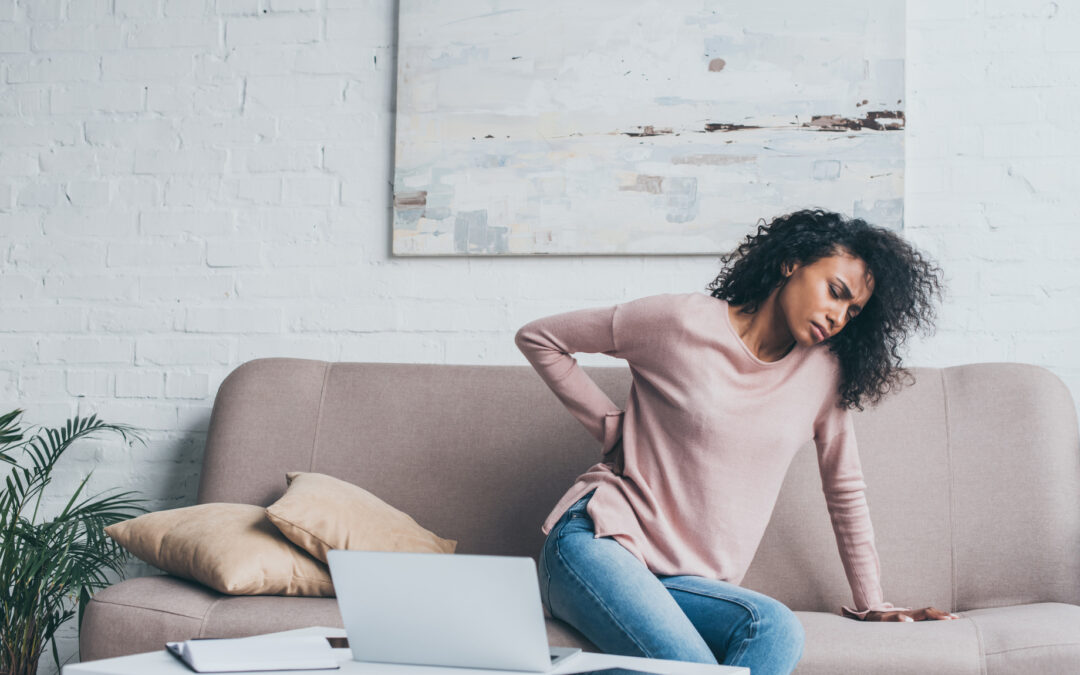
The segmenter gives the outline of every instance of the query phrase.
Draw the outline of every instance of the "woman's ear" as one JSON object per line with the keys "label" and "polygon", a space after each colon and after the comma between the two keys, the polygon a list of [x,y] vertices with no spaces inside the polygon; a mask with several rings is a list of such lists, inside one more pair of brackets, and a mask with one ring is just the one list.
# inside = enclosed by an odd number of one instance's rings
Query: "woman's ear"
{"label": "woman's ear", "polygon": [[797,261],[784,261],[781,265],[781,272],[784,277],[790,277],[798,268],[802,266],[802,262],[795,260]]}

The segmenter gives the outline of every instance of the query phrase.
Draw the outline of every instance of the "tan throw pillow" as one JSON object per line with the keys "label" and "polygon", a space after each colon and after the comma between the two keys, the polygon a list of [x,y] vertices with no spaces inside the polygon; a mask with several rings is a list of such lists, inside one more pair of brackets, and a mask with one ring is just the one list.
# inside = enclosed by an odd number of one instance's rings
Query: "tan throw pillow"
{"label": "tan throw pillow", "polygon": [[288,595],[333,597],[334,591],[327,567],[290,543],[267,519],[262,507],[244,504],[211,503],[145,514],[107,527],[105,532],[123,547],[144,561],[173,575],[195,580],[222,593],[237,595]]}
{"label": "tan throw pillow", "polygon": [[458,541],[444,539],[423,528],[410,516],[391,506],[363,488],[324,474],[291,472],[287,475],[288,488],[282,497],[265,510],[268,517],[286,537],[318,559],[325,562],[328,550],[337,549],[412,552],[454,553]]}

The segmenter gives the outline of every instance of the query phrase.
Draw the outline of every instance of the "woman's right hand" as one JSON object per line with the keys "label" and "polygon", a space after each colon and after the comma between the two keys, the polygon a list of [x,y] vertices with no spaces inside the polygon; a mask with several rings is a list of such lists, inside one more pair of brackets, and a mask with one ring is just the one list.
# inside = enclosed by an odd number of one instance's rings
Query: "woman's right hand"
{"label": "woman's right hand", "polygon": [[604,463],[609,466],[616,475],[622,476],[624,471],[624,458],[622,437],[619,439],[608,453],[606,454]]}
{"label": "woman's right hand", "polygon": [[961,618],[954,614],[942,611],[932,607],[927,607],[920,609],[908,610],[870,611],[863,620],[868,621],[893,622],[907,622],[931,620],[952,620]]}

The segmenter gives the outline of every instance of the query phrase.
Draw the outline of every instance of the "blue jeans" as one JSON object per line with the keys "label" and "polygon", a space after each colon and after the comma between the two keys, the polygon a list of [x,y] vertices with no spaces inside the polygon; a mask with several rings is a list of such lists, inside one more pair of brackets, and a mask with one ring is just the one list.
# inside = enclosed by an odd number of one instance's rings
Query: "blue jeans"
{"label": "blue jeans", "polygon": [[605,653],[747,667],[753,675],[790,674],[803,654],[804,628],[789,608],[773,598],[723,581],[688,575],[655,575],[613,537],[595,538],[595,527],[585,508],[592,492],[573,504],[549,532],[539,559],[541,599],[552,616],[573,626]]}

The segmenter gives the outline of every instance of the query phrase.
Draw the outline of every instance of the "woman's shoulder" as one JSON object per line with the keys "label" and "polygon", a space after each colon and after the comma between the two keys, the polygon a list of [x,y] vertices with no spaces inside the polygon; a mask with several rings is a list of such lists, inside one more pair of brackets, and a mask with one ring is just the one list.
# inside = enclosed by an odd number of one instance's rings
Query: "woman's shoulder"
{"label": "woman's shoulder", "polygon": [[625,302],[619,306],[620,313],[627,317],[633,316],[641,319],[648,318],[659,321],[670,321],[676,318],[701,317],[719,309],[723,301],[706,294],[694,292],[687,293],[665,293],[647,296]]}
{"label": "woman's shoulder", "polygon": [[672,300],[692,301],[699,298],[717,300],[711,296],[702,292],[693,291],[691,292],[671,292],[654,294],[640,297],[638,300],[643,300],[664,298]]}
{"label": "woman's shoulder", "polygon": [[839,396],[839,391],[842,381],[842,371],[839,357],[831,350],[827,344],[818,344],[808,348],[808,354],[803,366],[807,371],[811,382],[815,382],[820,388],[822,401],[831,402],[834,406]]}
{"label": "woman's shoulder", "polygon": [[659,293],[655,295],[649,295],[622,302],[622,305],[653,308],[676,307],[699,307],[711,302],[719,302],[713,296],[702,293]]}
{"label": "woman's shoulder", "polygon": [[702,292],[684,292],[682,293],[664,293],[646,296],[630,301],[623,304],[634,304],[643,306],[689,308],[716,307],[724,301]]}
{"label": "woman's shoulder", "polygon": [[632,346],[646,347],[653,350],[674,348],[673,339],[693,330],[717,308],[702,304],[717,301],[713,298],[695,293],[664,293],[642,297],[622,303],[616,307],[613,319],[613,329],[617,343],[628,349]]}

